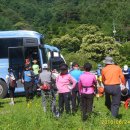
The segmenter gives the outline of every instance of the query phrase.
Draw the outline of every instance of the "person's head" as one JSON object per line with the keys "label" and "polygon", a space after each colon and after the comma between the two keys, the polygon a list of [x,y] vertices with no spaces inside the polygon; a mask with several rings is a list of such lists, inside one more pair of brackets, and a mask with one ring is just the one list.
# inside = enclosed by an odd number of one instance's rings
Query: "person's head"
{"label": "person's head", "polygon": [[89,63],[85,63],[84,66],[84,70],[89,72],[92,68],[92,64]]}
{"label": "person's head", "polygon": [[30,64],[30,59],[28,58],[26,59],[25,60],[25,64]]}
{"label": "person's head", "polygon": [[25,70],[30,70],[30,66],[29,65],[25,65]]}
{"label": "person's head", "polygon": [[8,71],[9,73],[14,71],[13,70],[12,68],[8,68]]}
{"label": "person's head", "polygon": [[79,69],[79,67],[78,63],[74,62],[73,61],[72,68],[75,69]]}
{"label": "person's head", "polygon": [[31,61],[35,64],[37,63],[37,60],[35,60]]}
{"label": "person's head", "polygon": [[124,65],[123,69],[125,70],[123,71],[127,71],[128,69],[128,65]]}
{"label": "person's head", "polygon": [[68,65],[64,63],[63,62],[60,66],[61,75],[62,74],[67,74],[68,72]]}
{"label": "person's head", "polygon": [[42,64],[42,68],[43,70],[47,70],[48,69],[48,65],[45,63],[46,64]]}
{"label": "person's head", "polygon": [[105,56],[105,60],[102,62],[105,63],[106,65],[110,65],[114,64],[114,61],[112,57],[107,56],[106,58]]}
{"label": "person's head", "polygon": [[101,69],[102,67],[102,65],[100,64],[98,64],[98,69]]}

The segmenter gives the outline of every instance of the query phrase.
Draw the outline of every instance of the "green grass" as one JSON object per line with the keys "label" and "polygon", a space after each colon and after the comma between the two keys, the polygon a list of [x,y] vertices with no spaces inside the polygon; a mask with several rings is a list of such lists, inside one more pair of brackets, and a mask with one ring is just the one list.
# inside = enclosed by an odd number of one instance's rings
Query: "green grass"
{"label": "green grass", "polygon": [[120,115],[122,115],[122,117],[120,120],[116,120],[111,117],[112,116],[107,116],[108,111],[104,105],[104,97],[101,98],[97,101],[95,97],[94,104],[95,108],[91,118],[84,122],[81,121],[81,115],[79,110],[75,116],[71,115],[63,114],[63,116],[58,119],[54,118],[52,114],[52,113],[49,112],[49,107],[47,113],[44,113],[42,107],[41,102],[41,98],[42,97],[38,98],[35,97],[31,104],[28,106],[25,101],[25,97],[18,97],[15,99],[16,103],[14,106],[10,106],[9,103],[10,100],[6,98],[7,99],[0,99],[0,130],[129,130],[130,128],[130,109],[126,110],[123,105],[121,105],[120,110]]}

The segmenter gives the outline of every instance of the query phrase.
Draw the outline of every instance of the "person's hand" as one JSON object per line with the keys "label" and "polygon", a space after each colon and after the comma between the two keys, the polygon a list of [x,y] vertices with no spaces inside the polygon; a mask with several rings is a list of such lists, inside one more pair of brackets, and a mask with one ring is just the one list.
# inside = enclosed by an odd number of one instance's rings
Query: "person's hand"
{"label": "person's hand", "polygon": [[21,83],[24,83],[24,81],[25,80],[21,79]]}

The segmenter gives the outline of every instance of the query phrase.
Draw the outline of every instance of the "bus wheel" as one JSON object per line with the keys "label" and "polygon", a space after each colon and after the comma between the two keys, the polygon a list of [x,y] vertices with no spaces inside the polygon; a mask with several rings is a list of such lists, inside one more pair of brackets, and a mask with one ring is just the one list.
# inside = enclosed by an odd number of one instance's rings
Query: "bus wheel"
{"label": "bus wheel", "polygon": [[7,94],[8,90],[8,89],[7,85],[4,81],[0,80],[0,98],[5,98]]}

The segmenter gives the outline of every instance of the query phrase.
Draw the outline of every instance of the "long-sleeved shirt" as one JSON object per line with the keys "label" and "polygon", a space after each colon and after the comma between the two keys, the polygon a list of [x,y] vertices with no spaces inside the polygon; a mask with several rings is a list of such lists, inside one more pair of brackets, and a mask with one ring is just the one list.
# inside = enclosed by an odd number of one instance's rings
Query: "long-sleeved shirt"
{"label": "long-sleeved shirt", "polygon": [[69,74],[62,75],[60,74],[56,79],[56,84],[58,89],[58,93],[63,93],[70,92],[70,90],[74,88],[76,84],[76,80]]}
{"label": "long-sleeved shirt", "polygon": [[122,72],[122,70],[119,66],[115,65],[105,65],[107,66],[103,68],[102,71],[102,80],[105,86],[106,85],[112,85],[121,84],[121,82],[124,86],[125,84],[125,80],[124,76]]}
{"label": "long-sleeved shirt", "polygon": [[50,71],[44,70],[39,74],[39,80],[43,85],[44,82],[51,83],[51,79],[52,75]]}
{"label": "long-sleeved shirt", "polygon": [[71,71],[70,74],[78,83],[79,79],[80,76],[83,72],[77,69],[75,69]]}
{"label": "long-sleeved shirt", "polygon": [[85,72],[80,76],[78,85],[79,87],[79,91],[81,95],[82,93],[85,94],[90,94],[94,93],[94,85],[98,84],[97,83],[96,76],[93,74],[89,72]]}

